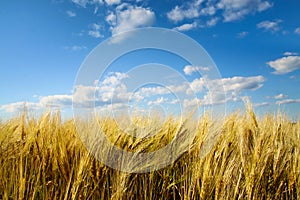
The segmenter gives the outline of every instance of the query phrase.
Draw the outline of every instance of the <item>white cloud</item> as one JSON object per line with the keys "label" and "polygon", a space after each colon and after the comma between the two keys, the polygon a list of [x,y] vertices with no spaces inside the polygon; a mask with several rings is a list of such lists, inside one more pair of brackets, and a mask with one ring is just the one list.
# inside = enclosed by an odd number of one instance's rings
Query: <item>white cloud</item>
{"label": "white cloud", "polygon": [[164,86],[148,87],[143,87],[138,90],[135,94],[144,98],[148,97],[152,97],[158,95],[158,96],[176,94],[181,93],[185,93],[188,88],[189,88],[189,84],[186,82],[184,83],[179,84],[181,85],[168,85]]}
{"label": "white cloud", "polygon": [[66,50],[77,51],[84,50],[88,48],[86,46],[72,45],[74,46],[69,46],[65,47]]}
{"label": "white cloud", "polygon": [[237,95],[233,96],[232,95],[228,95],[226,96],[223,92],[219,91],[213,91],[215,92],[209,91],[204,97],[201,101],[201,105],[209,105],[222,104],[227,102],[231,100],[237,101],[235,100],[239,97]]}
{"label": "white cloud", "polygon": [[294,71],[298,69],[300,69],[300,56],[286,56],[288,57],[283,57],[278,59],[274,61],[271,61],[267,63],[267,64],[276,71],[272,72],[275,74],[285,74]]}
{"label": "white cloud", "polygon": [[168,99],[163,97],[160,97],[158,98],[154,101],[150,101],[149,100],[148,105],[158,105],[168,102]]}
{"label": "white cloud", "polygon": [[76,15],[76,13],[72,11],[66,11],[66,14],[70,17],[75,17]]}
{"label": "white cloud", "polygon": [[254,76],[250,77],[238,77],[226,78],[222,79],[222,81],[218,83],[219,82],[213,82],[213,84],[223,84],[226,92],[230,92],[239,93],[244,90],[255,90],[263,86],[262,85],[262,84],[265,80],[263,76]]}
{"label": "white cloud", "polygon": [[[257,12],[261,12],[270,8],[273,5],[269,1],[259,0],[221,0],[217,3],[214,1],[194,0],[194,1],[175,6],[172,10],[167,13],[168,19],[176,23],[184,20],[185,19],[192,19],[197,18],[201,16],[216,16],[219,10],[222,14],[225,22],[229,22],[242,19],[245,15],[252,14]],[[216,18],[212,18],[207,24],[211,26],[216,24],[217,20]]]}
{"label": "white cloud", "polygon": [[264,29],[266,31],[276,32],[280,30],[281,29],[279,25],[282,21],[283,20],[277,20],[273,21],[265,20],[267,21],[263,21],[258,24],[257,23],[257,28]]}
{"label": "white cloud", "polygon": [[118,102],[128,101],[132,93],[128,92],[127,89],[126,85],[122,83],[123,78],[124,79],[129,78],[127,74],[118,72],[111,74],[102,81],[100,83],[97,89],[97,95],[99,99],[100,103],[113,102],[111,101]]}
{"label": "white cloud", "polygon": [[296,28],[294,32],[295,32],[295,33],[300,35],[300,27],[299,27],[297,28]]}
{"label": "white cloud", "polygon": [[271,105],[271,103],[269,102],[264,102],[260,103],[256,103],[252,105],[255,107],[262,107]]}
{"label": "white cloud", "polygon": [[0,106],[0,110],[4,110],[6,112],[10,113],[23,111],[25,107],[28,110],[38,110],[42,107],[41,106],[39,103],[27,102],[15,102],[17,103],[13,103]]}
{"label": "white cloud", "polygon": [[128,74],[124,73],[116,72],[114,73],[113,73],[107,77],[102,81],[100,85],[113,85],[113,86],[117,85],[121,83],[121,79],[122,80],[126,78],[129,78]]}
{"label": "white cloud", "polygon": [[219,20],[219,18],[217,17],[215,17],[211,19],[206,22],[206,23],[208,27],[212,27],[216,25]]}
{"label": "white cloud", "polygon": [[101,25],[95,23],[91,25],[91,28],[95,30],[100,30],[101,29]]}
{"label": "white cloud", "polygon": [[280,99],[287,98],[287,95],[285,95],[281,93],[282,94],[279,94],[275,96],[274,95],[274,99]]}
{"label": "white cloud", "polygon": [[186,92],[187,88],[189,88],[189,83],[187,82],[183,82],[181,83],[179,84],[181,85],[168,85],[167,87],[169,90],[170,91],[174,93]]}
{"label": "white cloud", "polygon": [[287,56],[295,56],[299,54],[295,52],[284,52],[284,54],[282,55]]}
{"label": "white cloud", "polygon": [[40,100],[39,104],[45,107],[64,107],[71,106],[72,104],[72,95],[51,95],[53,96],[49,96],[41,97]]}
{"label": "white cloud", "polygon": [[99,5],[103,4],[103,1],[101,0],[72,0],[72,2],[82,7],[86,7],[88,4],[93,5]]}
{"label": "white cloud", "polygon": [[249,32],[243,31],[245,32],[241,32],[237,34],[237,37],[240,38],[244,38],[249,35]]}
{"label": "white cloud", "polygon": [[198,93],[196,92],[201,92],[205,89],[206,85],[205,79],[204,78],[200,78],[198,79],[194,79],[190,84],[190,88],[194,91],[190,91],[188,88],[187,93],[190,94],[191,92]]}
{"label": "white cloud", "polygon": [[86,7],[86,5],[88,2],[88,0],[72,0],[72,2],[83,7]]}
{"label": "white cloud", "polygon": [[138,92],[139,95],[147,97],[157,95],[163,95],[172,93],[167,89],[167,88],[159,86],[155,87],[145,87],[141,88]]}
{"label": "white cloud", "polygon": [[[245,90],[254,90],[260,88],[265,79],[261,76],[247,77],[238,77],[226,78],[208,81],[206,78],[202,78],[196,79],[189,84],[187,83],[182,83],[179,85],[171,85],[152,87],[143,87],[134,93],[130,91],[128,91],[126,86],[122,80],[130,78],[127,74],[118,72],[110,73],[100,81],[95,81],[93,85],[88,86],[80,85],[75,86],[73,95],[53,95],[40,97],[38,103],[26,103],[33,109],[41,109],[47,107],[57,107],[61,109],[71,107],[72,104],[77,107],[84,108],[92,108],[94,106],[100,110],[115,104],[121,107],[128,107],[128,102],[132,100],[140,101],[141,100],[149,105],[170,104],[176,104],[180,103],[177,99],[169,101],[170,95],[178,94],[182,94],[183,102],[187,107],[195,105],[197,103],[201,102],[201,105],[209,105],[238,99],[241,92]],[[10,112],[17,110],[23,109],[24,105],[23,101],[15,104],[4,105],[0,107],[0,109]],[[188,89],[192,88],[196,94],[203,91],[206,87],[206,83],[210,85],[210,91],[203,93],[204,97],[202,100],[191,96],[188,93]],[[188,73],[194,72],[197,68],[189,68]],[[224,96],[224,91],[227,95],[227,97]],[[157,97],[154,101],[152,97]]]}
{"label": "white cloud", "polygon": [[200,11],[200,15],[208,16],[212,16],[216,14],[217,10],[217,9],[214,5],[210,5],[207,7],[201,8]]}
{"label": "white cloud", "polygon": [[35,111],[47,108],[49,107],[62,108],[70,107],[72,104],[72,95],[54,95],[50,96],[39,97],[39,102],[18,102],[4,105],[0,106],[0,110],[3,110],[7,112],[19,112],[25,109],[24,108],[31,111]]}
{"label": "white cloud", "polygon": [[262,1],[264,2],[260,2],[257,7],[257,9],[260,13],[261,12],[270,8],[274,5],[272,4],[271,3],[267,1]]}
{"label": "white cloud", "polygon": [[192,98],[194,99],[185,99],[183,102],[183,107],[186,108],[192,108],[197,107],[202,103],[200,99],[196,98]]}
{"label": "white cloud", "polygon": [[196,72],[207,71],[209,71],[209,67],[196,66],[186,65],[183,70],[186,75],[191,75]]}
{"label": "white cloud", "polygon": [[88,35],[96,38],[101,38],[104,36],[99,32],[101,31],[94,30],[90,30],[89,32],[88,30]]}
{"label": "white cloud", "polygon": [[189,23],[185,24],[184,24],[180,26],[174,28],[174,30],[181,31],[187,31],[197,28],[197,23],[196,22],[192,23],[188,24]]}
{"label": "white cloud", "polygon": [[[250,77],[236,77],[219,79],[213,80],[209,80],[205,78],[200,78],[195,80],[191,82],[190,86],[195,94],[196,93],[202,92],[206,89],[210,91],[206,94],[202,102],[202,104],[211,104],[222,103],[231,100],[235,100],[239,98],[240,93],[244,91],[245,90],[254,90],[258,89],[263,86],[263,83],[265,80],[263,76],[254,76]],[[188,94],[192,91],[187,91]],[[226,95],[226,100],[225,97],[224,92]]]}
{"label": "white cloud", "polygon": [[300,103],[300,99],[284,99],[286,100],[281,100],[276,102],[276,104],[280,105],[283,104],[291,104]]}
{"label": "white cloud", "polygon": [[222,10],[223,10],[223,14],[224,20],[225,22],[229,22],[238,20],[242,19],[245,15],[257,12],[261,12],[273,6],[272,5],[272,4],[267,1],[257,0],[221,0],[218,4],[218,8]]}
{"label": "white cloud", "polygon": [[[128,102],[128,100],[132,93],[128,92],[126,86],[120,82],[126,78],[128,78],[127,74],[115,72],[117,73],[112,73],[103,79],[98,85],[88,86],[79,85],[75,86],[73,95],[55,95],[43,96],[39,98],[39,102],[36,103],[32,102],[27,102],[25,107],[36,110],[48,107],[57,107],[62,109],[64,108],[71,107],[74,102],[75,106],[84,108],[97,106],[104,106],[111,103],[115,104]],[[1,106],[0,109],[8,112],[12,112],[17,111],[24,108],[24,102],[19,102],[15,103]],[[136,95],[132,98],[139,98]],[[96,80],[95,83],[99,83]]]}
{"label": "white cloud", "polygon": [[121,2],[121,0],[105,0],[105,2],[109,5],[120,4]]}
{"label": "white cloud", "polygon": [[124,3],[118,6],[114,14],[110,13],[107,17],[106,20],[109,24],[113,35],[123,32],[131,30],[139,27],[143,27],[150,26],[154,23],[155,19],[155,14],[151,9],[142,7],[129,5]]}
{"label": "white cloud", "polygon": [[176,23],[181,21],[185,19],[191,19],[199,17],[202,13],[202,15],[214,14],[216,10],[215,10],[213,6],[211,6],[207,8],[202,8],[202,12],[201,13],[200,7],[204,0],[195,0],[195,1],[187,3],[181,6],[176,6],[170,11],[167,14],[168,19]]}
{"label": "white cloud", "polygon": [[113,113],[111,112],[114,111],[113,115],[116,116],[117,112],[122,111],[126,111],[130,108],[129,107],[127,104],[121,103],[113,103],[115,104],[110,104],[104,105],[100,107],[97,107],[95,110],[99,113],[104,115],[109,113]]}
{"label": "white cloud", "polygon": [[183,20],[187,18],[187,19],[191,19],[199,17],[200,13],[199,14],[198,8],[191,5],[188,9],[185,9],[181,7],[177,6],[169,12],[167,14],[168,19],[170,19],[172,21],[177,23],[178,22]]}
{"label": "white cloud", "polygon": [[100,25],[95,23],[91,25],[90,26],[91,30],[88,31],[88,35],[96,38],[100,38],[105,37],[100,33],[100,29],[103,27]]}
{"label": "white cloud", "polygon": [[180,102],[180,100],[178,99],[174,99],[170,101],[170,104],[179,104]]}
{"label": "white cloud", "polygon": [[106,17],[106,22],[113,26],[116,26],[117,23],[116,19],[117,21],[116,15],[112,12],[110,12]]}

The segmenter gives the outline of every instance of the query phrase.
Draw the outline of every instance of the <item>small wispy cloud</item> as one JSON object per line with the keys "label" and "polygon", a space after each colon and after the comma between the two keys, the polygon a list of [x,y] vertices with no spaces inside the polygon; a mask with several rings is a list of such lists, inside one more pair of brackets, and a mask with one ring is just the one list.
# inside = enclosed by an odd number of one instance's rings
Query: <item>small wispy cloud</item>
{"label": "small wispy cloud", "polygon": [[76,17],[76,13],[72,11],[68,10],[67,12],[66,10],[66,14],[70,17]]}
{"label": "small wispy cloud", "polygon": [[294,32],[295,32],[295,33],[300,35],[300,27],[299,27],[297,28],[296,28]]}
{"label": "small wispy cloud", "polygon": [[148,104],[149,105],[158,105],[168,102],[168,98],[162,97],[161,97],[157,98],[157,99],[153,101],[149,101]]}
{"label": "small wispy cloud", "polygon": [[271,102],[263,102],[259,103],[254,103],[253,106],[256,107],[261,107],[268,106],[272,104]]}
{"label": "small wispy cloud", "polygon": [[283,21],[279,19],[274,21],[268,21],[270,20],[263,21],[257,24],[257,28],[262,29],[266,31],[276,32],[280,30],[281,30],[280,23],[284,22]]}
{"label": "small wispy cloud", "polygon": [[243,31],[245,32],[241,32],[237,34],[237,38],[244,38],[249,35],[249,32]]}
{"label": "small wispy cloud", "polygon": [[281,93],[273,97],[275,99],[281,99],[289,97],[288,96]]}
{"label": "small wispy cloud", "polygon": [[184,24],[180,26],[174,28],[174,30],[179,31],[187,31],[197,28],[197,24],[195,21],[194,23],[190,23]]}
{"label": "small wispy cloud", "polygon": [[70,0],[77,5],[78,5],[85,8],[87,5],[94,5],[98,6],[103,4],[103,1],[101,0]]}
{"label": "small wispy cloud", "polygon": [[282,55],[287,56],[295,56],[299,54],[295,52],[284,52],[284,54]]}
{"label": "small wispy cloud", "polygon": [[278,101],[275,103],[279,105],[286,104],[293,104],[300,103],[300,99],[286,99]]}
{"label": "small wispy cloud", "polygon": [[66,46],[65,49],[67,50],[76,51],[85,50],[88,48],[85,46],[74,45],[72,46]]}
{"label": "small wispy cloud", "polygon": [[218,22],[220,18],[219,17],[216,17],[212,18],[206,22],[206,24],[208,27],[212,27],[216,25]]}

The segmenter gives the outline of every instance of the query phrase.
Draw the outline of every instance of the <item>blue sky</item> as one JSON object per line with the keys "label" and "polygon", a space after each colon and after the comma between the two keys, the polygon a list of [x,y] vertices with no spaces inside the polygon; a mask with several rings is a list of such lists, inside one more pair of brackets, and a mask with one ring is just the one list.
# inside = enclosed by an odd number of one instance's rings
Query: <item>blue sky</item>
{"label": "blue sky", "polygon": [[[120,0],[30,0],[26,1],[8,0],[2,0],[0,4],[1,43],[0,47],[1,85],[0,111],[1,115],[11,114],[22,110],[25,102],[28,108],[36,111],[53,105],[58,106],[62,109],[69,109],[72,104],[72,94],[77,73],[84,60],[97,45],[113,35],[141,27],[161,27],[175,30],[185,34],[199,43],[209,54],[216,64],[222,78],[214,84],[222,83],[228,95],[222,102],[228,103],[230,110],[240,105],[245,95],[249,97],[258,113],[271,112],[277,112],[278,106],[294,119],[299,118],[300,108],[300,94],[299,90],[300,76],[300,2],[296,0],[281,1],[261,0],[197,0],[193,1],[173,0],[150,1],[130,0],[126,1]],[[124,74],[134,66],[154,62],[165,64],[181,72],[195,88],[201,87],[203,83],[203,77],[197,77],[194,73],[200,66],[191,66],[183,60],[163,52],[147,50],[128,55],[127,59],[120,59],[116,61],[108,74],[96,84],[100,87],[105,86],[108,92],[123,80],[129,77]],[[161,93],[159,86],[149,85],[138,93],[153,91],[154,96],[150,97],[140,105],[145,107],[153,105],[158,106],[177,103],[166,93]],[[186,106],[198,101],[205,104],[205,94],[185,102]],[[109,108],[103,97],[98,109]],[[103,95],[109,94],[99,92]],[[167,109],[172,110],[172,106]]]}

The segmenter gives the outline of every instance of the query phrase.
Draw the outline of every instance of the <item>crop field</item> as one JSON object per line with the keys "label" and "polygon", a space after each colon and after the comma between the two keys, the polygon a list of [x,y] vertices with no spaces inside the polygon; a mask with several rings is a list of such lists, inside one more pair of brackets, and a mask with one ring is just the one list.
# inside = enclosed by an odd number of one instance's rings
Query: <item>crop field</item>
{"label": "crop field", "polygon": [[217,123],[214,119],[204,116],[200,119],[200,123],[195,127],[179,123],[171,117],[165,121],[158,133],[144,140],[122,133],[113,119],[99,119],[102,129],[114,145],[132,152],[149,152],[160,148],[169,143],[175,136],[178,129],[183,130],[184,134],[188,134],[192,131],[196,131],[196,136],[189,148],[174,162],[164,168],[143,173],[125,173],[106,166],[93,157],[87,150],[79,138],[73,120],[66,120],[62,121],[59,112],[47,112],[39,117],[33,117],[25,112],[8,120],[0,122],[0,199],[127,199],[260,199],[300,199],[300,122],[291,122],[282,114],[257,117],[250,107],[244,114],[238,112],[228,115],[224,123],[220,125],[220,134],[211,150],[204,155],[199,156],[210,127]]}

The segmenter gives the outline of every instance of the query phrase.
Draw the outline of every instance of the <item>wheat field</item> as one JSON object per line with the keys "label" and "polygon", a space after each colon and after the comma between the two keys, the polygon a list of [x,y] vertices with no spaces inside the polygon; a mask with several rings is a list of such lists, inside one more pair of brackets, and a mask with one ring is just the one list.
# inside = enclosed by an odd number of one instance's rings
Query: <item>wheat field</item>
{"label": "wheat field", "polygon": [[[142,140],[126,135],[118,129],[117,125],[113,119],[98,119],[105,133],[115,145],[132,152],[152,151],[160,148],[172,140],[178,129],[189,131],[196,131],[196,135],[190,148],[186,151],[172,164],[162,169],[144,173],[125,173],[106,166],[93,157],[87,150],[79,138],[73,120],[66,120],[62,121],[59,112],[47,112],[39,117],[34,117],[25,112],[5,121],[0,121],[0,199],[144,199],[244,199],[300,199],[300,122],[293,123],[281,114],[275,115],[266,115],[258,119],[250,107],[244,114],[237,112],[230,114],[220,128],[220,134],[211,150],[203,156],[199,156],[209,129],[216,122],[204,115],[197,127],[192,128],[171,118],[165,121],[162,128],[155,136]],[[138,119],[135,123],[142,123]]]}

